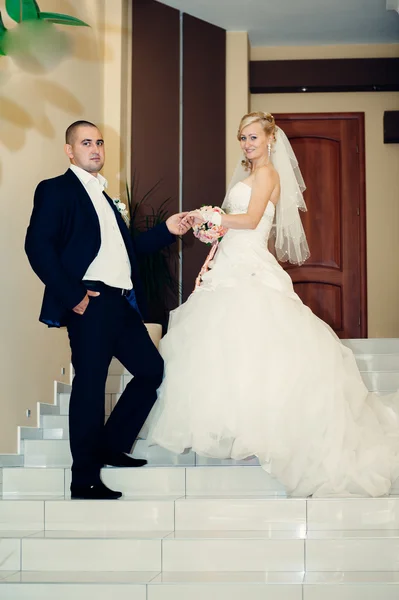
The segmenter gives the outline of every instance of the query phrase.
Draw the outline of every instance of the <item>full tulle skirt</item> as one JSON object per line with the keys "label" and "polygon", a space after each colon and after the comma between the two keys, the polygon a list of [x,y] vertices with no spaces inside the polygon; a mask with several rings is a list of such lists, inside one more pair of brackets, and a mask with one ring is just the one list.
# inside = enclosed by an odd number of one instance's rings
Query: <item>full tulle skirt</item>
{"label": "full tulle skirt", "polygon": [[165,374],[156,403],[147,422],[149,442],[181,454],[188,448],[205,457],[242,459],[255,455],[265,470],[284,485],[288,494],[295,496],[379,496],[388,494],[392,483],[399,475],[399,394],[381,397],[366,390],[351,350],[341,343],[331,328],[312,313],[294,292],[291,280],[269,252],[255,247],[250,252],[244,236],[246,251],[240,253],[240,236],[235,236],[234,245],[222,242],[214,268],[205,275],[203,283],[184,304],[172,312],[168,332],[161,342],[160,350],[165,362]]}

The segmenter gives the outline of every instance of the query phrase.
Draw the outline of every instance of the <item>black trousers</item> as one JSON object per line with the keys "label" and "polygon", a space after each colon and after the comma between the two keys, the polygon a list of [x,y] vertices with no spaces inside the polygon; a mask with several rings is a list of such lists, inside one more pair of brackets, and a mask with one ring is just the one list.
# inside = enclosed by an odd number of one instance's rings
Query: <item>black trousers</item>
{"label": "black trousers", "polygon": [[[121,290],[98,283],[90,283],[90,288],[100,292],[99,296],[90,298],[89,304],[83,316],[72,312],[67,326],[75,375],[73,379],[69,413],[70,443],[73,461],[72,470],[72,482],[76,485],[92,485],[99,481],[104,458],[108,452],[129,452],[156,399],[156,392],[163,378],[163,360],[151,340],[140,316],[121,294]],[[105,387],[109,365],[114,355],[134,377],[128,384],[105,426]]]}

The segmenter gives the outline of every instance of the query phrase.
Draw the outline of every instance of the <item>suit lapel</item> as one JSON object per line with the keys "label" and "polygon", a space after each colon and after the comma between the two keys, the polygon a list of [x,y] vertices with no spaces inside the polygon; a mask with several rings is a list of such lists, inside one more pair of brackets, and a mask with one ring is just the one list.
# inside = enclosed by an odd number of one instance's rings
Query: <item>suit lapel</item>
{"label": "suit lapel", "polygon": [[[64,176],[65,176],[71,189],[71,192],[79,198],[81,204],[86,212],[90,217],[95,225],[98,229],[99,240],[101,240],[100,226],[97,214],[92,201],[85,188],[78,178],[71,169],[68,169]],[[104,191],[103,193],[114,213],[130,259],[132,272],[137,273],[137,261],[129,230],[125,222],[120,214],[111,198]]]}
{"label": "suit lapel", "polygon": [[71,189],[72,193],[76,195],[87,214],[91,219],[96,227],[98,227],[98,232],[100,235],[100,226],[98,217],[92,201],[86,190],[84,186],[79,179],[73,172],[71,169],[68,169],[64,176],[65,176]]}

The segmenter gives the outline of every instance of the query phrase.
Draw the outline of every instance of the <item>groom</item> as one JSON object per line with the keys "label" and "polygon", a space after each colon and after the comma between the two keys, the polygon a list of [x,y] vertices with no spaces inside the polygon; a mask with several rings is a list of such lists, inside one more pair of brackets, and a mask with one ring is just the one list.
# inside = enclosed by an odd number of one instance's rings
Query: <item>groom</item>
{"label": "groom", "polygon": [[[146,310],[142,285],[139,275],[137,255],[154,252],[175,241],[175,236],[187,233],[191,223],[184,219],[187,213],[173,215],[167,221],[140,235],[133,243],[123,218],[106,192],[107,183],[100,173],[105,161],[104,140],[95,124],[79,120],[67,128],[65,151],[70,161],[70,168],[63,175],[41,182],[36,189],[33,210],[25,241],[25,249],[33,269],[45,285],[40,321],[51,327],[67,326],[75,374],[72,386],[69,417],[71,453],[73,458],[71,492],[72,498],[91,499],[117,499],[123,494],[105,487],[100,478],[100,471],[104,464],[121,467],[137,467],[145,465],[147,461],[131,458],[128,454],[156,398],[156,391],[163,377],[163,361],[148,334],[143,322]],[[114,355],[134,376],[126,388],[104,427],[104,393],[109,364]]]}

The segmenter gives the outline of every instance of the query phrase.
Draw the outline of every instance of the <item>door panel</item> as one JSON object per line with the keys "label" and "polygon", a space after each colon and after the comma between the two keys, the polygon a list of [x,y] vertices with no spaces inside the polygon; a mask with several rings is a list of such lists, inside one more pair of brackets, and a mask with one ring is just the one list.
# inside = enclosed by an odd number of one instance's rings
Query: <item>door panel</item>
{"label": "door panel", "polygon": [[295,291],[313,312],[329,324],[340,337],[367,337],[367,311],[366,282],[364,164],[364,126],[362,114],[275,115],[277,124],[287,133],[297,158],[307,187],[304,196],[309,211],[301,215],[311,254],[307,262],[301,267],[284,263],[284,267],[293,279]]}

